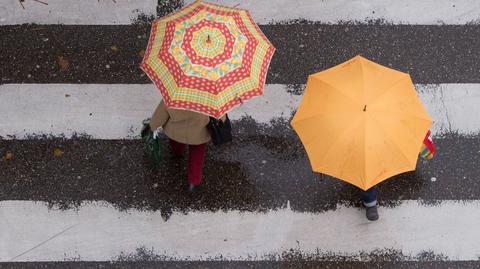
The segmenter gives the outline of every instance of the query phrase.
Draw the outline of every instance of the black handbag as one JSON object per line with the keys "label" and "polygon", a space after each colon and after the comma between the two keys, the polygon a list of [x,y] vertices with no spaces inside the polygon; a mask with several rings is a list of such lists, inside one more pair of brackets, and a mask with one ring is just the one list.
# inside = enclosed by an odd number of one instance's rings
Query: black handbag
{"label": "black handbag", "polygon": [[211,135],[212,141],[216,146],[225,144],[232,141],[231,124],[227,114],[226,116],[226,120],[224,121],[211,117],[207,127],[209,130]]}

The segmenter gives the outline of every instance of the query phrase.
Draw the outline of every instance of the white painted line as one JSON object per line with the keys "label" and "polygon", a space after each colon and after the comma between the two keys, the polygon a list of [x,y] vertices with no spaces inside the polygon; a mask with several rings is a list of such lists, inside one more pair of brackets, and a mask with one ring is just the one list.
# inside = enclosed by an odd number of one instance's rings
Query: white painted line
{"label": "white painted line", "polygon": [[[150,116],[161,98],[159,91],[152,84],[5,84],[0,86],[0,137],[13,136],[23,139],[32,134],[70,137],[74,134],[87,134],[96,139],[127,139],[138,138],[142,120]],[[477,135],[480,131],[480,84],[441,84],[437,85],[417,85],[420,98],[434,121],[432,131],[437,136],[444,133],[455,132],[466,135]],[[231,119],[236,120],[250,116],[259,123],[267,123],[276,118],[289,118],[298,106],[301,96],[290,94],[286,85],[276,84],[269,84],[265,86],[264,96],[253,99],[241,106],[236,108],[229,114]]]}
{"label": "white painted line", "polygon": [[[405,0],[401,1],[393,0],[303,0],[299,1],[285,0],[209,0],[214,2],[232,6],[239,4],[239,7],[250,10],[255,21],[259,24],[263,24],[301,19],[331,24],[348,21],[366,22],[372,20],[384,20],[389,23],[402,24],[425,24],[430,25],[480,23],[480,2],[476,0]],[[49,4],[44,5],[32,0],[26,0],[23,9],[17,0],[2,0],[0,7],[0,25],[7,25],[28,23],[47,24],[86,24],[95,25],[118,24],[130,24],[132,19],[142,13],[149,15],[156,15],[156,0],[115,0],[116,2],[109,0],[43,0]],[[187,0],[186,3],[190,3],[195,0]]]}
{"label": "white painted line", "polygon": [[421,205],[416,200],[407,200],[395,208],[379,208],[380,219],[376,222],[366,221],[364,210],[339,205],[337,210],[318,214],[294,212],[288,208],[261,213],[231,211],[203,212],[196,211],[187,213],[174,212],[170,219],[164,221],[159,212],[148,212],[133,210],[122,212],[105,203],[96,202],[82,205],[78,210],[50,210],[45,204],[31,201],[0,201],[0,261],[24,261],[58,261],[75,258],[85,261],[111,261],[122,252],[134,254],[137,248],[153,249],[154,253],[174,259],[189,260],[223,259],[230,260],[264,260],[293,248],[305,254],[328,254],[360,260],[360,252],[369,253],[376,250],[399,250],[411,260],[415,260],[417,255],[427,252],[445,256],[450,260],[477,260],[480,255],[480,201],[443,201],[440,205],[432,206]]}
{"label": "white painted line", "polygon": [[[353,21],[364,22],[372,20],[384,20],[389,23],[400,24],[423,24],[432,25],[453,24],[480,23],[480,1],[476,0],[404,0],[400,1],[396,0],[304,0],[297,1],[287,0],[210,0],[213,2],[231,6],[239,4],[239,8],[249,9],[256,23],[263,24],[301,19],[331,24],[336,24],[340,22]],[[188,4],[195,0],[186,0]]]}
{"label": "white painted line", "polygon": [[65,24],[98,25],[131,24],[133,20],[141,14],[150,15],[156,15],[157,0],[80,0],[41,0],[49,5],[42,4],[32,0],[26,0],[23,4],[25,8],[23,9],[18,0],[1,0],[0,9],[0,25],[9,25],[30,23],[43,24]]}
{"label": "white painted line", "polygon": [[460,134],[471,135],[480,134],[480,84],[437,84],[435,85],[416,85],[419,96],[427,111],[433,119],[433,123],[432,132],[436,135],[447,133],[456,132]]}

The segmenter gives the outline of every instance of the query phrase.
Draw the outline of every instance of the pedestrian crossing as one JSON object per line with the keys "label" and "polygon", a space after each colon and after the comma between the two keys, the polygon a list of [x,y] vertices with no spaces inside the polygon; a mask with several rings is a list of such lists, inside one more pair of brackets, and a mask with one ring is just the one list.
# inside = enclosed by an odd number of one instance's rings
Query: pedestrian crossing
{"label": "pedestrian crossing", "polygon": [[[480,8],[480,3],[473,0],[440,1],[430,0],[418,1],[412,0],[400,1],[390,0],[373,0],[367,1],[351,0],[326,1],[306,0],[302,0],[300,4],[294,1],[284,0],[277,0],[273,5],[271,0],[245,0],[238,1],[239,7],[244,8],[249,10],[258,24],[267,24],[284,23],[299,20],[305,22],[312,22],[325,24],[360,23],[378,23],[415,25],[459,25],[478,22],[478,12]],[[233,1],[227,0],[213,0],[213,2],[220,4],[229,5]],[[186,0],[185,3],[189,3],[194,2],[194,0]]]}
{"label": "pedestrian crossing", "polygon": [[[467,202],[455,201],[444,201],[436,206],[420,205],[417,201],[407,200],[395,208],[381,208],[382,218],[376,225],[370,225],[364,217],[364,212],[356,208],[339,205],[337,209],[318,214],[305,213],[292,211],[287,204],[285,208],[259,213],[232,211],[174,213],[167,222],[158,214],[133,210],[122,212],[107,204],[97,202],[84,204],[76,211],[49,210],[45,204],[23,201],[3,201],[0,206],[4,217],[0,229],[10,231],[2,239],[16,244],[0,248],[0,258],[5,261],[60,261],[67,257],[77,256],[86,261],[104,261],[113,260],[124,251],[144,247],[155,250],[156,254],[178,260],[226,260],[255,261],[279,259],[293,248],[308,257],[331,260],[331,254],[340,254],[352,261],[365,259],[360,254],[392,249],[401,250],[397,258],[407,261],[416,261],[427,252],[453,260],[477,260],[480,246],[478,228],[480,221],[480,202],[476,200]],[[38,248],[32,248],[32,242],[38,242]],[[48,232],[38,234],[39,230]],[[30,222],[33,217],[37,222]]]}
{"label": "pedestrian crossing", "polygon": [[42,3],[32,0],[23,1],[23,5],[20,1],[3,1],[0,10],[0,25],[37,24],[47,25],[54,24],[68,24],[87,25],[91,24],[104,25],[128,25],[142,17],[156,16],[157,2],[148,0],[85,0],[81,1],[69,0],[46,0]]}
{"label": "pedestrian crossing", "polygon": [[[0,137],[22,139],[37,135],[46,135],[70,137],[76,134],[83,134],[95,139],[138,139],[142,120],[152,114],[152,108],[158,104],[160,94],[152,84],[5,84],[0,86],[0,113],[10,120],[3,122]],[[435,137],[440,137],[454,132],[466,136],[477,135],[480,131],[480,120],[477,116],[480,112],[480,96],[474,94],[480,90],[480,84],[417,84],[416,89],[427,111],[435,120],[431,129]],[[292,94],[293,86],[280,84],[266,84],[263,98],[256,98],[231,111],[230,118],[234,120],[240,120],[246,117],[251,118],[260,124],[266,124],[275,119],[287,119],[293,114],[301,99],[301,93]],[[19,110],[18,107],[35,108]],[[303,89],[304,85],[294,86]]]}
{"label": "pedestrian crossing", "polygon": [[[196,197],[185,196],[182,185],[186,174],[181,164],[163,160],[158,170],[152,169],[143,157],[139,132],[141,120],[150,116],[161,95],[138,67],[148,36],[148,25],[138,23],[139,16],[155,14],[158,1],[89,0],[80,5],[75,1],[48,1],[48,6],[26,0],[24,11],[15,0],[0,8],[1,73],[0,80],[0,154],[13,153],[11,160],[0,159],[0,262],[0,268],[28,268],[35,265],[52,266],[49,262],[62,261],[60,267],[109,267],[124,266],[123,262],[138,262],[133,267],[239,268],[477,268],[480,255],[479,238],[480,156],[479,83],[479,4],[470,0],[444,1],[301,1],[301,5],[294,1],[237,1],[238,7],[247,8],[277,49],[270,67],[264,96],[256,98],[232,111],[229,116],[234,122],[235,142],[223,148],[209,147],[205,172],[205,191]],[[380,221],[371,223],[366,220],[355,188],[330,177],[322,179],[312,172],[302,145],[288,123],[301,97],[307,75],[334,65],[360,53],[382,64],[410,73],[420,98],[434,121],[432,129],[438,152],[432,162],[418,161],[417,171],[400,175],[379,185]],[[60,55],[69,62],[63,72],[59,66]],[[231,1],[213,1],[231,5]],[[52,153],[60,148],[59,157]]]}
{"label": "pedestrian crossing", "polygon": [[[442,1],[426,0],[422,1],[408,0],[400,2],[392,0],[351,1],[347,0],[329,1],[302,0],[301,5],[288,0],[277,0],[273,5],[271,0],[242,0],[233,5],[249,10],[257,23],[264,25],[299,20],[315,22],[326,24],[338,24],[350,22],[365,23],[370,22],[412,25],[454,25],[475,24],[478,20],[478,12],[480,5],[476,0],[464,0]],[[24,2],[23,6],[17,1],[6,1],[0,10],[0,25],[11,25],[29,23],[40,24],[93,25],[124,25],[131,24],[139,15],[152,16],[157,13],[157,6],[166,10],[176,7],[181,3],[188,4],[195,0],[178,1],[122,0],[85,0],[81,2],[73,0],[57,0],[43,1],[46,5],[32,0]],[[232,0],[212,0],[211,2],[226,5],[232,5]],[[163,9],[159,13],[163,14]]]}

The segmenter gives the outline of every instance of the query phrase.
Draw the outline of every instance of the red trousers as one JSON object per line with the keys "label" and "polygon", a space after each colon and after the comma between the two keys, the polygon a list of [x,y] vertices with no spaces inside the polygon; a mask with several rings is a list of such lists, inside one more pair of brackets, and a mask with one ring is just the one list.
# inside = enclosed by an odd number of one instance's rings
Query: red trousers
{"label": "red trousers", "polygon": [[[207,145],[207,143],[197,145],[188,145],[189,149],[188,172],[188,182],[194,185],[198,185],[201,183],[203,171],[203,167]],[[170,143],[172,151],[174,154],[182,156],[186,145],[170,139]]]}

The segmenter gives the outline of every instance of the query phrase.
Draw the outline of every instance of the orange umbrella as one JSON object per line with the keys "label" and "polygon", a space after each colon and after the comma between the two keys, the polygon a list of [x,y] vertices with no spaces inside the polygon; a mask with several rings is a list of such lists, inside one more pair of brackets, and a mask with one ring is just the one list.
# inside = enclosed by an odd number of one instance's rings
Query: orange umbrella
{"label": "orange umbrella", "polygon": [[307,152],[313,170],[341,179],[365,190],[390,177],[408,171],[415,170],[418,156],[424,137],[431,125],[432,121],[419,100],[409,75],[377,64],[360,56],[356,56],[346,62],[321,72],[309,76],[303,98],[291,123],[301,140]]}

